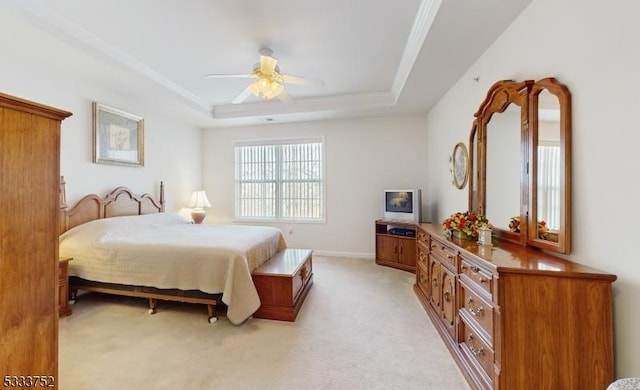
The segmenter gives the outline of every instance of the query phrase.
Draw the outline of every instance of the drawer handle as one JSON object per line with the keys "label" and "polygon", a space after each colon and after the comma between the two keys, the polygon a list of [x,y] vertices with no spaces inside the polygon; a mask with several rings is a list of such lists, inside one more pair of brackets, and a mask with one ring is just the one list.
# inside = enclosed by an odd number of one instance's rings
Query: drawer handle
{"label": "drawer handle", "polygon": [[463,265],[462,268],[463,271],[467,271],[465,270],[470,269],[472,273],[478,273],[480,271],[479,267],[475,266],[468,267],[465,265]]}
{"label": "drawer handle", "polygon": [[448,291],[446,291],[443,295],[446,302],[451,302],[451,293]]}
{"label": "drawer handle", "polygon": [[477,347],[476,348],[473,344],[473,335],[470,334],[468,337],[468,341],[467,344],[472,353],[475,357],[479,357],[483,355],[484,355],[484,350],[483,346]]}
{"label": "drawer handle", "polygon": [[478,306],[480,307],[474,309],[473,306],[473,300],[472,298],[468,298],[467,303],[467,308],[472,315],[475,316],[483,315],[484,313],[484,309],[482,306]]}
{"label": "drawer handle", "polygon": [[[477,274],[479,273],[480,269],[479,267],[475,266],[467,267],[466,265],[462,265],[462,268],[463,272],[467,270],[468,269],[470,269],[472,273]],[[483,278],[485,277],[480,276],[478,280],[479,283],[488,283],[489,279]]]}

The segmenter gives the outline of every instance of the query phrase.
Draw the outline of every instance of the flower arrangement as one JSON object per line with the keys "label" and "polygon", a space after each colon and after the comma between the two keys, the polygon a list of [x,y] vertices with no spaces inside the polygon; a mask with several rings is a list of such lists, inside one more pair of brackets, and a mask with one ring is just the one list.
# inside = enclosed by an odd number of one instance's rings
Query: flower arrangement
{"label": "flower arrangement", "polygon": [[520,231],[520,216],[515,216],[511,218],[508,226],[510,231],[515,233],[519,233]]}
{"label": "flower arrangement", "polygon": [[[520,216],[515,216],[510,219],[509,225],[509,229],[511,232],[518,233],[520,232]],[[542,221],[538,221],[538,236],[542,239],[546,239],[548,229],[547,225],[545,221],[541,220]]]}
{"label": "flower arrangement", "polygon": [[477,240],[479,235],[479,230],[481,227],[492,228],[492,226],[484,215],[468,211],[463,212],[457,212],[453,214],[443,222],[442,226],[444,230],[455,231],[459,232],[465,239]]}

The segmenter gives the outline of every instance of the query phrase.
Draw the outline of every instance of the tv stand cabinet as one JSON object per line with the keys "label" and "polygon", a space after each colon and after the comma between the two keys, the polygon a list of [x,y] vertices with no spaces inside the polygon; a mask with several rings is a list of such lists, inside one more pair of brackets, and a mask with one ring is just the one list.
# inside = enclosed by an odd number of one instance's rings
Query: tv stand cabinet
{"label": "tv stand cabinet", "polygon": [[[377,220],[375,224],[376,252],[375,260],[377,264],[391,267],[415,273],[416,267],[416,239],[417,225],[412,223]],[[401,235],[389,233],[392,228],[403,229],[407,231],[412,231],[413,235]]]}

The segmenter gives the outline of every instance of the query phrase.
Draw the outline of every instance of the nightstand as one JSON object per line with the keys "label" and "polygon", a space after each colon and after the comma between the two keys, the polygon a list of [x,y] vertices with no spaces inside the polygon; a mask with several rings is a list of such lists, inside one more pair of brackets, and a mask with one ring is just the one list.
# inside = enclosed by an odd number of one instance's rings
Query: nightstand
{"label": "nightstand", "polygon": [[70,307],[68,303],[69,287],[68,278],[68,264],[73,258],[61,258],[59,261],[59,316],[61,317],[70,315],[72,312]]}

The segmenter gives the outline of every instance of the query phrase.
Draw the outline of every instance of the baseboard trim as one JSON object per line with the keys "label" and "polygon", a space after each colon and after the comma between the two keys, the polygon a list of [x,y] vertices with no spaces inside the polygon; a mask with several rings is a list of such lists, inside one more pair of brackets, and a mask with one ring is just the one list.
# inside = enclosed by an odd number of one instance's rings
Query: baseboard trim
{"label": "baseboard trim", "polygon": [[349,252],[328,251],[318,250],[314,250],[313,254],[314,256],[337,257],[361,258],[368,259],[375,259],[375,253]]}

